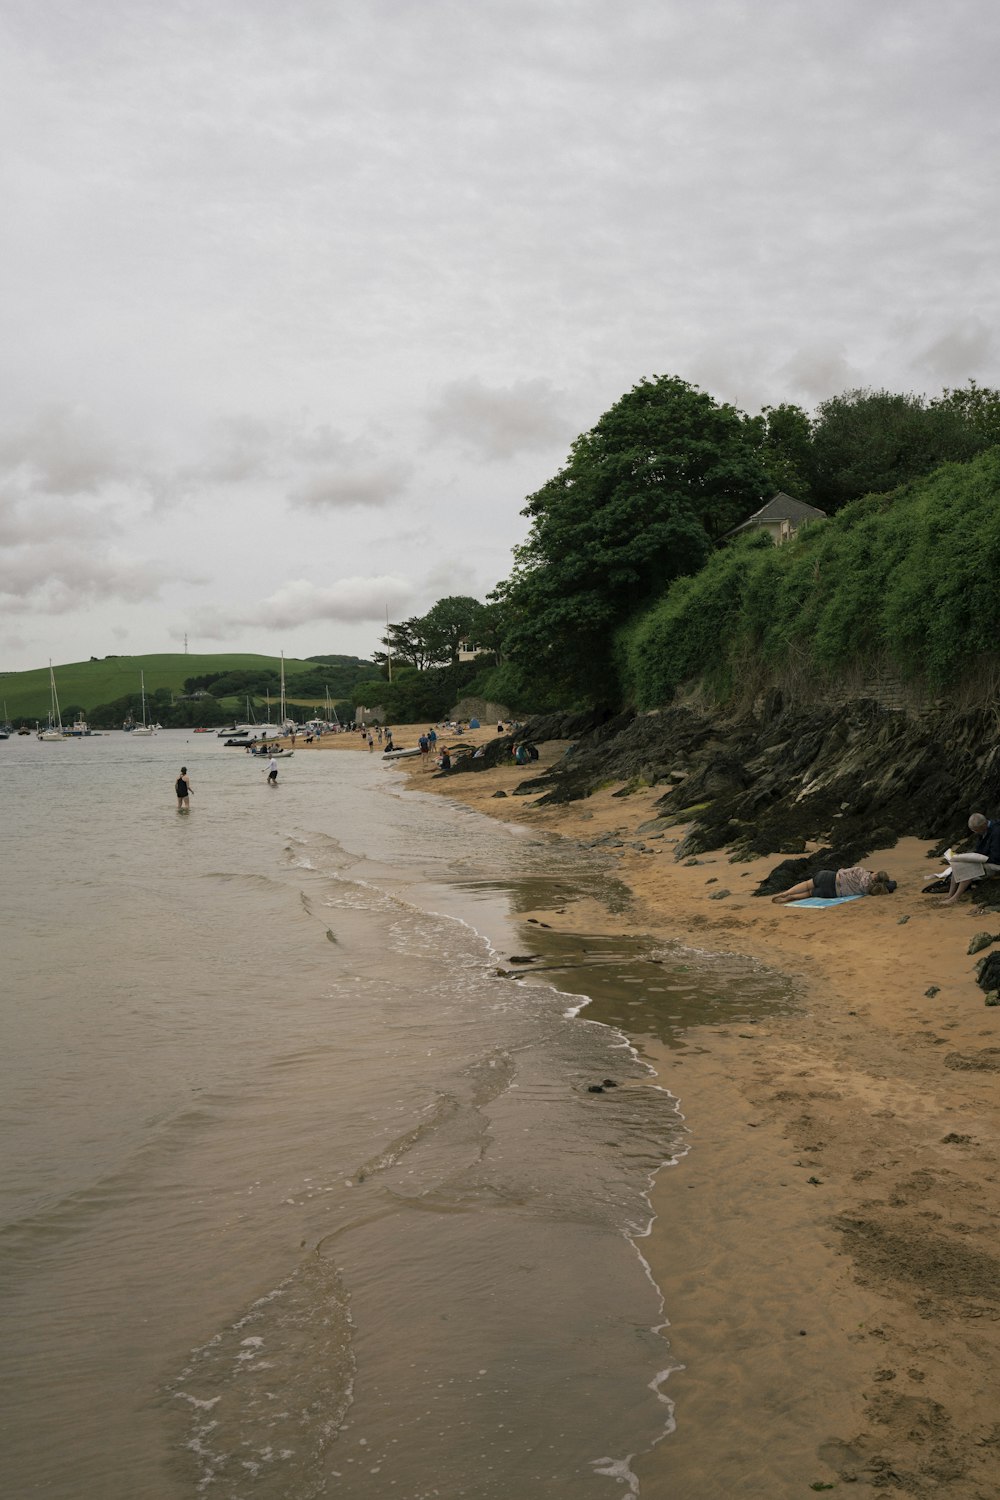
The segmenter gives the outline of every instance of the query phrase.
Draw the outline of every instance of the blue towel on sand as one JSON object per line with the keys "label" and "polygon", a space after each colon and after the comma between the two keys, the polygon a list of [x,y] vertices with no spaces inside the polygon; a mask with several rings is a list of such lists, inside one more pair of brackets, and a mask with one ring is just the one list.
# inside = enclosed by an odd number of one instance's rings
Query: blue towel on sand
{"label": "blue towel on sand", "polygon": [[861,899],[860,895],[851,895],[843,897],[829,898],[810,897],[794,902],[787,903],[787,909],[804,908],[824,908],[831,907],[858,899]]}

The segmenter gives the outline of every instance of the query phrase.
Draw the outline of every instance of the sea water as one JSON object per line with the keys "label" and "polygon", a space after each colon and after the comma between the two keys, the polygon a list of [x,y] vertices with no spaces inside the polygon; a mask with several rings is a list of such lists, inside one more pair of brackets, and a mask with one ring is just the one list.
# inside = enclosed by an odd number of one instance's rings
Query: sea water
{"label": "sea water", "polygon": [[[633,1463],[672,1428],[662,1296],[641,1255],[654,1173],[685,1149],[684,1127],[671,1094],[652,1077],[620,1027],[587,1017],[587,994],[600,988],[608,1021],[638,1002],[660,1014],[652,989],[683,1005],[692,979],[598,942],[593,972],[553,936],[551,982],[512,977],[509,958],[526,950],[517,912],[538,901],[608,893],[608,870],[598,857],[407,789],[399,770],[364,752],[297,751],[268,787],[261,762],[208,736],[173,730],[142,740],[119,733],[59,744],[14,738],[4,744],[0,1236],[4,1339],[0,1343],[4,1494],[74,1500],[340,1496],[528,1500],[640,1493]],[[183,762],[194,786],[190,812],[178,812],[172,785]],[[702,1003],[721,987],[716,974],[693,984]]]}

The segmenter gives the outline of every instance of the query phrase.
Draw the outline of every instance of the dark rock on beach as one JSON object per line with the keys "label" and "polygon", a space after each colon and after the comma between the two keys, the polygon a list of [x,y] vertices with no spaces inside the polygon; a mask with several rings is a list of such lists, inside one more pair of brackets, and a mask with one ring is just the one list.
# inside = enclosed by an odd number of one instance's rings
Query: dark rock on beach
{"label": "dark rock on beach", "polygon": [[989,992],[1000,989],[1000,952],[994,952],[979,961],[976,966],[976,981],[983,990]]}
{"label": "dark rock on beach", "polygon": [[[863,862],[874,849],[891,848],[899,837],[915,835],[940,848],[968,841],[967,818],[972,810],[996,813],[995,789],[1000,783],[1000,749],[988,710],[934,710],[918,716],[862,699],[844,704],[788,706],[779,693],[769,693],[750,710],[724,717],[682,704],[645,714],[544,716],[529,721],[522,733],[536,743],[554,739],[573,741],[565,755],[542,775],[523,785],[538,794],[537,806],[580,801],[610,782],[663,788],[657,807],[658,817],[642,823],[642,834],[686,824],[686,835],[673,852],[680,861],[731,845],[736,860],[782,853],[800,856],[778,865],[758,893],[772,893],[822,869]],[[974,898],[983,909],[1000,909],[1000,881],[979,881]],[[510,739],[498,736],[485,758],[464,769],[481,769],[510,755]],[[823,845],[816,855],[804,854],[807,842]]]}

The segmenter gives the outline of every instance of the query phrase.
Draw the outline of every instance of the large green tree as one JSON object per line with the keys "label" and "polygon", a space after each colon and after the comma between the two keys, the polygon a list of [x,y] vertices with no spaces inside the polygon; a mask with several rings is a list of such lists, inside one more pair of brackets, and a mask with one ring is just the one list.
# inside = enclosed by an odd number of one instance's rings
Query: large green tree
{"label": "large green tree", "polygon": [[431,659],[436,663],[457,665],[462,644],[467,641],[474,643],[485,612],[482,603],[471,596],[448,596],[437,601],[422,621]]}
{"label": "large green tree", "polygon": [[744,415],[676,377],[656,377],[640,382],[574,443],[566,466],[529,499],[524,513],[532,521],[528,539],[516,552],[513,574],[492,596],[510,620],[507,646],[510,656],[548,695],[557,687],[565,701],[611,701],[617,694],[612,662],[614,629],[676,577],[699,569],[718,537],[755,510],[771,488]]}
{"label": "large green tree", "polygon": [[982,391],[978,401],[974,389],[961,392],[946,392],[940,400],[929,402],[924,396],[869,389],[850,390],[819,405],[813,425],[810,462],[812,498],[818,506],[830,512],[866,494],[888,492],[950,461],[967,461],[990,444],[991,425],[995,430],[996,414],[989,400],[995,393]]}
{"label": "large green tree", "polygon": [[811,498],[811,461],[812,423],[807,413],[795,404],[782,403],[775,407],[765,406],[758,416],[747,420],[748,433],[757,450],[759,459],[767,474],[772,491],[781,491],[806,502]]}

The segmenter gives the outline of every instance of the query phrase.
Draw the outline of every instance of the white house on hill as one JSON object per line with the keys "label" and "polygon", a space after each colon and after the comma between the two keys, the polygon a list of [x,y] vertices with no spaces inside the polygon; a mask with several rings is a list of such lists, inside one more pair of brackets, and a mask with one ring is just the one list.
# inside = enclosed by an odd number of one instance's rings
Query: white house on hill
{"label": "white house on hill", "polygon": [[729,539],[748,529],[759,528],[767,530],[776,546],[795,535],[797,531],[812,521],[826,518],[826,512],[796,499],[782,492],[777,492],[767,503],[740,525],[725,534],[723,540]]}

